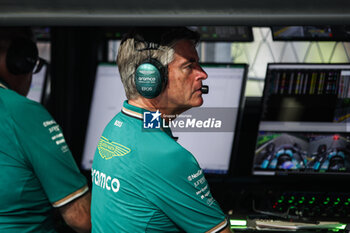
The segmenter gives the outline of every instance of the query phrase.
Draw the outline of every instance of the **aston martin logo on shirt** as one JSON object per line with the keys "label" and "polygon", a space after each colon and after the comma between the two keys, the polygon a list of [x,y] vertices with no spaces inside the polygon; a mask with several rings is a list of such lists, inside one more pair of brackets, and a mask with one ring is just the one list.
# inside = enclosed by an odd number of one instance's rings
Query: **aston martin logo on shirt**
{"label": "aston martin logo on shirt", "polygon": [[107,160],[112,158],[115,156],[123,156],[129,153],[130,153],[131,150],[128,148],[118,143],[111,141],[108,139],[102,136],[99,142],[97,147],[100,155],[102,158]]}

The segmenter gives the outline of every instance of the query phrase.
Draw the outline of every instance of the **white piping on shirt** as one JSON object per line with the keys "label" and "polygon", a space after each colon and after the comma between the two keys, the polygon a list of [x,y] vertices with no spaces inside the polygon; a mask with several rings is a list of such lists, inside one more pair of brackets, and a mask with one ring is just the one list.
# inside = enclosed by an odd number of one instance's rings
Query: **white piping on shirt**
{"label": "white piping on shirt", "polygon": [[0,82],[0,87],[5,88],[3,89],[8,89],[6,86],[1,83]]}

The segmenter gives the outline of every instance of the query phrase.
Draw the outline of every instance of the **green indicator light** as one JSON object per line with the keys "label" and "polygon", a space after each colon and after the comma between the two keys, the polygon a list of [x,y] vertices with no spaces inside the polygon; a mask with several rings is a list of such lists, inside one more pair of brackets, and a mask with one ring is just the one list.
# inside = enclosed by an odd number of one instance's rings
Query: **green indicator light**
{"label": "green indicator light", "polygon": [[323,202],[325,205],[329,203],[325,201],[326,202]]}
{"label": "green indicator light", "polygon": [[284,201],[282,200],[278,200],[278,203],[282,203]]}
{"label": "green indicator light", "polygon": [[336,229],[343,230],[346,228],[346,224],[341,224],[340,226],[336,227]]}
{"label": "green indicator light", "polygon": [[309,204],[313,204],[313,201],[309,201]]}
{"label": "green indicator light", "polygon": [[296,198],[293,196],[291,196],[291,199],[294,200]]}
{"label": "green indicator light", "polygon": [[213,37],[216,38],[218,37],[217,34],[213,34]]}
{"label": "green indicator light", "polygon": [[245,226],[231,226],[231,229],[247,229],[247,227]]}
{"label": "green indicator light", "polygon": [[348,205],[349,205],[349,202],[346,202],[343,204]]}
{"label": "green indicator light", "polygon": [[231,219],[230,222],[231,226],[234,226],[232,225],[237,226],[246,226],[247,225],[247,221],[245,220],[237,220]]}
{"label": "green indicator light", "polygon": [[312,200],[315,200],[315,197],[312,197]]}
{"label": "green indicator light", "polygon": [[326,200],[329,201],[330,199],[331,198],[327,197]]}
{"label": "green indicator light", "polygon": [[304,202],[303,201],[299,201],[300,204]]}
{"label": "green indicator light", "polygon": [[301,200],[304,200],[306,198],[303,196],[302,195]]}
{"label": "green indicator light", "polygon": [[340,202],[340,198],[337,198],[337,201]]}
{"label": "green indicator light", "polygon": [[350,202],[350,198],[346,199]]}
{"label": "green indicator light", "polygon": [[287,201],[290,203],[291,203],[294,201],[292,200]]}

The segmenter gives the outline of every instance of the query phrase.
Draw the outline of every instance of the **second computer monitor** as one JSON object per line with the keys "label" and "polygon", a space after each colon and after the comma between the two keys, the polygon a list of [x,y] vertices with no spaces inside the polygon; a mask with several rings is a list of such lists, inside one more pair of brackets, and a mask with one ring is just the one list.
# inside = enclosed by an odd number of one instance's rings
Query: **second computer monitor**
{"label": "second computer monitor", "polygon": [[253,174],[257,175],[300,174],[350,174],[350,68],[350,64],[269,64],[268,66],[263,97],[263,106],[253,166]]}
{"label": "second computer monitor", "polygon": [[[174,136],[179,137],[178,142],[192,153],[196,158],[203,170],[208,173],[225,174],[229,171],[230,163],[237,135],[245,87],[247,66],[239,64],[219,64],[203,64],[203,68],[208,74],[208,79],[204,80],[203,84],[209,86],[209,94],[203,95],[204,103],[200,108],[194,108],[181,114],[170,126],[172,127]],[[126,99],[124,89],[121,82],[117,66],[105,63],[98,66],[86,137],[82,163],[83,169],[90,169],[97,144],[105,126],[121,109],[124,100]],[[178,121],[184,121],[184,125],[188,124],[186,129],[179,127]],[[220,125],[219,121],[221,121],[220,128],[216,127]]]}

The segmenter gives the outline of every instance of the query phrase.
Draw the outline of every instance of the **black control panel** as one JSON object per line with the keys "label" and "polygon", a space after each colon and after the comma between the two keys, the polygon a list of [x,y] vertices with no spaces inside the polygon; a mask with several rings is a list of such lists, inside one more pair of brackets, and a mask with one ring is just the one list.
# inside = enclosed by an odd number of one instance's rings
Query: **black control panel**
{"label": "black control panel", "polygon": [[264,195],[253,200],[253,208],[257,213],[261,213],[273,216],[281,217],[287,219],[291,219],[309,221],[350,221],[350,193],[316,192],[302,192],[292,191],[286,192],[274,191],[270,191]]}

